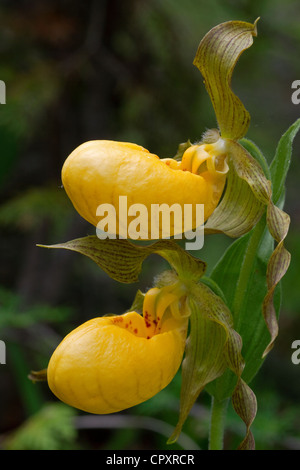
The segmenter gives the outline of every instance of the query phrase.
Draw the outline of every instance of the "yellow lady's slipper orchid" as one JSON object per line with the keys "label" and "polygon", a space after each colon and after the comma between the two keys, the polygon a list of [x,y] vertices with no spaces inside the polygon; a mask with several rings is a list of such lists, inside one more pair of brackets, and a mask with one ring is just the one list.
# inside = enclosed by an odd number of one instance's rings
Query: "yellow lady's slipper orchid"
{"label": "yellow lady's slipper orchid", "polygon": [[87,412],[99,414],[113,413],[136,405],[152,397],[169,384],[181,364],[187,331],[187,319],[184,304],[179,303],[178,295],[183,295],[180,290],[179,294],[169,289],[152,288],[144,297],[143,316],[134,311],[120,315],[95,318],[86,322],[67,335],[54,352],[50,360],[47,372],[48,384],[53,393],[62,401],[74,407]]}
{"label": "yellow lady's slipper orchid", "polygon": [[[199,394],[205,387],[212,394],[217,411],[212,413],[212,419],[219,419],[227,397],[232,396],[233,407],[246,425],[246,434],[239,449],[253,449],[255,445],[251,429],[257,408],[256,397],[247,383],[253,371],[242,355],[242,348],[253,339],[253,330],[240,314],[245,315],[249,293],[243,294],[253,273],[257,276],[256,261],[264,262],[260,254],[271,249],[269,242],[263,247],[265,222],[240,244],[233,245],[217,267],[217,271],[234,256],[244,260],[239,274],[226,272],[230,279],[225,285],[227,292],[215,282],[214,276],[204,279],[205,263],[187,254],[173,241],[160,241],[149,246],[140,246],[123,239],[124,214],[120,208],[120,198],[126,196],[130,208],[143,205],[149,216],[144,239],[153,239],[151,211],[153,205],[179,206],[204,204],[205,233],[222,233],[236,238],[250,231],[266,211],[266,221],[270,234],[277,243],[267,265],[267,293],[261,306],[271,339],[263,355],[271,350],[278,331],[277,319],[273,299],[276,287],[289,265],[290,256],[283,244],[289,225],[289,216],[277,207],[285,180],[280,177],[280,184],[273,202],[271,172],[259,152],[249,153],[244,137],[250,124],[250,115],[231,88],[232,72],[241,53],[251,46],[257,33],[257,20],[253,24],[232,20],[210,30],[200,43],[194,62],[201,72],[216,115],[218,130],[207,131],[200,144],[183,146],[176,157],[161,159],[137,144],[101,140],[86,142],[75,149],[67,159],[62,170],[62,182],[68,195],[79,214],[93,225],[98,226],[100,205],[109,205],[115,209],[115,229],[110,234],[119,235],[120,240],[105,240],[92,236],[51,246],[77,251],[92,259],[113,278],[121,282],[136,282],[143,260],[150,254],[157,253],[167,260],[174,271],[163,273],[143,298],[143,316],[136,312],[142,304],[136,298],[131,311],[123,315],[101,317],[90,320],[67,335],[52,355],[46,374],[50,389],[63,402],[87,412],[101,414],[116,412],[138,404],[150,398],[169,384],[180,366],[184,352],[179,421],[168,443],[175,442],[188,415]],[[30,375],[33,381],[45,379],[44,370]],[[198,228],[197,214],[194,210],[189,230]],[[174,220],[170,227],[170,236],[180,235]],[[221,448],[220,435],[216,435],[211,448]],[[125,216],[127,228],[135,214],[127,212]],[[165,238],[161,226],[156,238]],[[233,279],[236,283],[235,294],[231,295]],[[237,379],[231,380],[227,370],[233,372]],[[254,349],[245,352],[252,359]],[[256,340],[261,342],[261,336],[255,332]],[[254,357],[254,370],[259,363]],[[299,121],[292,133],[300,128]],[[189,337],[186,341],[189,318]],[[222,272],[221,280],[227,276]]]}
{"label": "yellow lady's slipper orchid", "polygon": [[[210,216],[216,207],[221,197],[224,187],[228,168],[225,162],[226,155],[221,152],[213,155],[211,147],[207,151],[206,146],[191,146],[184,155],[181,163],[171,158],[161,159],[137,144],[101,140],[84,143],[74,150],[65,162],[62,171],[62,183],[68,195],[79,214],[93,225],[97,226],[99,219],[97,208],[103,204],[111,204],[116,209],[116,234],[120,235],[119,224],[124,215],[119,207],[119,196],[127,196],[128,207],[139,203],[145,206],[147,213],[147,232],[143,239],[164,238],[161,223],[158,230],[159,237],[153,237],[151,230],[151,211],[154,204],[160,205],[167,204],[170,209],[175,204],[179,204],[182,211],[181,227],[183,227],[184,209],[184,204],[191,204],[193,211],[190,226],[184,228],[188,230],[197,229],[196,204],[204,204],[204,221]],[[184,231],[174,229],[174,222],[171,219],[170,237]],[[126,226],[134,219],[129,213]]]}

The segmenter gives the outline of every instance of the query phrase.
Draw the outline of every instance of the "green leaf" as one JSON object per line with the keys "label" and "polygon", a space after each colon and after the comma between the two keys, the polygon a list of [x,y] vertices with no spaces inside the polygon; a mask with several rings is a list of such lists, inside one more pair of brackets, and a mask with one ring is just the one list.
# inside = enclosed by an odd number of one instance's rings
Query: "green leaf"
{"label": "green leaf", "polygon": [[80,253],[88,257],[93,261],[113,279],[123,283],[131,283],[137,281],[141,270],[143,261],[151,254],[157,254],[164,258],[175,270],[180,278],[187,281],[194,280],[198,280],[204,273],[207,265],[202,261],[192,256],[184,250],[172,240],[162,240],[147,246],[142,246],[136,245],[124,239],[111,239],[101,240],[96,236],[89,236],[77,239],[65,243],[46,246],[47,245],[37,245],[41,247],[59,249],[66,249]]}
{"label": "green leaf", "polygon": [[252,233],[251,231],[236,240],[230,245],[215,266],[211,274],[210,278],[218,285],[226,299],[226,303],[230,309],[232,305],[235,292],[234,286],[235,286],[240,272],[240,268],[242,264],[247,246]]}
{"label": "green leaf", "polygon": [[293,141],[296,135],[300,128],[300,118],[294,123],[290,127],[281,138],[277,147],[275,156],[270,166],[271,175],[273,186],[273,202],[277,204],[281,196],[284,189],[285,182],[288,170],[290,165],[292,153],[292,147]]}
{"label": "green leaf", "polygon": [[[242,353],[245,360],[245,368],[243,372],[244,379],[248,384],[259,370],[263,362],[263,354],[270,340],[270,335],[262,314],[262,305],[267,294],[266,275],[267,266],[274,242],[268,231],[264,226],[266,222],[262,220],[257,228],[234,242],[228,249],[215,267],[211,275],[213,280],[219,285],[226,296],[228,305],[233,314],[235,330],[240,334],[243,340],[243,346]],[[219,399],[230,396],[236,384],[236,377],[228,371],[210,387],[208,391]],[[280,288],[275,291],[274,304],[277,318],[280,310],[281,296]],[[258,245],[253,259],[251,255],[254,245]]]}

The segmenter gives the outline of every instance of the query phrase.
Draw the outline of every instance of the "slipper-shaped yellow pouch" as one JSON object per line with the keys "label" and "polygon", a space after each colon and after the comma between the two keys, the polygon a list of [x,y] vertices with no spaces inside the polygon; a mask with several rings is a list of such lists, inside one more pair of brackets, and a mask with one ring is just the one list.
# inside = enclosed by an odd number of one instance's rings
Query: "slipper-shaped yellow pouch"
{"label": "slipper-shaped yellow pouch", "polygon": [[[120,234],[119,225],[122,218],[124,226],[124,214],[130,206],[137,204],[143,204],[148,215],[145,233],[142,239],[151,239],[164,238],[161,224],[153,236],[151,230],[151,213],[153,206],[167,204],[169,209],[175,204],[179,205],[182,210],[182,221],[181,226],[187,231],[198,228],[197,221],[196,204],[204,204],[204,221],[211,215],[220,200],[224,187],[228,168],[225,160],[226,156],[221,153],[217,156],[212,153],[213,145],[192,145],[184,154],[181,162],[168,158],[163,160],[137,144],[102,140],[97,140],[84,143],[74,150],[66,160],[62,169],[62,181],[64,188],[75,208],[82,217],[95,226],[99,223],[100,218],[97,211],[100,205],[109,204],[115,208],[116,214],[116,235]],[[192,218],[188,227],[184,225],[184,204],[192,205]],[[171,220],[170,236],[182,233]],[[136,215],[128,213],[126,228],[133,221]],[[120,196],[127,197],[126,208],[120,206]],[[124,238],[130,238],[126,232]]]}
{"label": "slipper-shaped yellow pouch", "polygon": [[156,394],[170,383],[180,366],[184,350],[187,330],[187,318],[174,318],[170,311],[166,311],[163,316],[163,321],[151,314],[151,306],[159,290],[155,288],[148,292],[149,296],[144,305],[144,317],[134,311],[120,315],[95,318],[86,322],[68,334],[58,346],[50,359],[47,372],[47,378],[50,389],[60,400],[76,408],[91,413],[102,414],[113,413],[131,407],[147,400]]}

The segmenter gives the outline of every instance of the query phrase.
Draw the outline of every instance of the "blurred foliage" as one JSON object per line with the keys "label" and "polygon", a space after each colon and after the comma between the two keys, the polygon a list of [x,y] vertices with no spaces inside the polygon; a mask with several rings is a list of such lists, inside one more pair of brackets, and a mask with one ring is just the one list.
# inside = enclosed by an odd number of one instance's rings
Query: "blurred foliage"
{"label": "blurred foliage", "polygon": [[[58,307],[53,307],[47,304],[43,305],[40,304],[32,305],[25,309],[21,307],[22,303],[22,299],[15,293],[1,287],[0,288],[0,327],[2,332],[6,328],[26,328],[32,325],[40,323],[38,322],[54,323],[63,322],[71,316],[71,311],[69,308],[60,306]],[[2,333],[2,337],[4,340],[6,335]]]}
{"label": "blurred foliage", "polygon": [[17,229],[26,231],[36,229],[46,218],[50,219],[54,229],[60,227],[63,219],[65,224],[66,218],[70,217],[70,210],[71,204],[65,193],[57,188],[46,187],[44,188],[35,188],[24,191],[19,195],[2,204],[0,208],[0,226],[14,227]]}
{"label": "blurred foliage", "polygon": [[61,403],[45,404],[41,411],[33,415],[25,422],[4,442],[4,450],[68,450],[72,448],[76,435],[76,431],[73,426],[72,419],[76,412],[71,408]]}
{"label": "blurred foliage", "polygon": [[[256,143],[269,160],[281,135],[299,116],[299,108],[291,103],[291,82],[300,77],[300,4],[295,0],[263,0],[259,2],[230,0],[125,0],[49,1],[3,0],[0,5],[1,30],[0,35],[0,79],[5,81],[7,90],[6,105],[0,105],[0,337],[7,343],[7,365],[0,365],[0,447],[15,449],[51,449],[80,448],[113,449],[166,448],[166,437],[159,432],[162,423],[175,426],[179,404],[180,375],[164,390],[147,402],[123,413],[118,428],[99,417],[99,428],[92,425],[80,426],[80,418],[88,418],[55,401],[45,384],[32,384],[27,377],[31,369],[44,368],[53,350],[64,334],[87,319],[108,312],[120,313],[128,309],[137,290],[151,287],[153,277],[164,267],[155,256],[146,261],[139,285],[121,285],[111,280],[92,264],[73,253],[55,253],[35,247],[39,243],[57,243],[94,233],[93,229],[76,214],[61,188],[60,171],[65,158],[76,146],[89,139],[107,139],[133,141],[164,157],[175,155],[179,142],[197,141],[206,129],[216,126],[214,114],[198,71],[192,64],[200,39],[212,27],[221,22],[236,19],[253,22],[259,15],[258,34],[253,47],[239,60],[233,79],[233,87],[251,114],[252,122],[247,137]],[[285,245],[292,253],[291,267],[283,282],[283,304],[278,342],[252,385],[257,396],[259,412],[253,427],[258,449],[299,449],[300,427],[298,368],[290,362],[291,344],[300,334],[299,305],[299,269],[300,264],[298,183],[300,172],[299,136],[295,142],[292,169],[288,177],[286,210],[292,217],[291,230]],[[210,397],[204,393],[198,400],[184,428],[185,435],[200,448],[207,448]],[[218,235],[206,240],[200,256],[208,262],[208,274],[231,240]],[[241,440],[243,426],[230,407],[225,445],[231,448]]]}

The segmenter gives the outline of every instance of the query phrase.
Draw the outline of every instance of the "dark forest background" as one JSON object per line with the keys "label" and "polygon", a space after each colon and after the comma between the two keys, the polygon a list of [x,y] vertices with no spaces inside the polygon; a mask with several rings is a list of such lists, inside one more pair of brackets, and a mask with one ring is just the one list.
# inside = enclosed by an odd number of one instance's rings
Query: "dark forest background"
{"label": "dark forest background", "polygon": [[[154,275],[162,270],[162,261],[154,256],[145,263],[140,283],[133,285],[123,285],[113,281],[90,261],[75,253],[37,248],[36,243],[52,244],[95,233],[94,229],[76,213],[61,187],[60,173],[63,162],[75,147],[87,140],[102,139],[136,142],[162,157],[175,156],[179,142],[198,140],[206,129],[216,126],[215,117],[199,72],[192,63],[200,40],[209,29],[221,22],[236,19],[252,22],[259,16],[258,35],[251,49],[244,53],[236,67],[232,86],[251,114],[252,120],[247,137],[255,142],[270,162],[280,137],[300,115],[300,107],[291,103],[292,82],[300,77],[300,3],[295,0],[263,0],[259,2],[227,0],[97,0],[75,1],[1,0],[0,5],[0,79],[6,83],[6,105],[0,105],[0,337],[7,345],[7,365],[0,365],[0,449],[186,449],[207,448],[210,398],[205,392],[200,396],[184,428],[184,432],[177,444],[167,447],[166,442],[178,418],[180,375],[162,392],[144,404],[112,416],[92,416],[72,409],[58,402],[44,383],[33,384],[27,378],[29,371],[43,369],[57,344],[67,332],[88,319],[106,313],[122,313],[129,307],[137,289],[150,287]],[[300,155],[299,136],[295,141],[293,159],[287,183],[286,208],[292,219],[291,229],[285,245],[292,254],[292,264],[283,282],[283,302],[278,342],[251,386],[257,395],[259,412],[253,427],[258,449],[300,449],[300,367],[291,363],[291,343],[300,337],[300,237],[299,189]],[[210,270],[231,241],[220,235],[206,239],[201,255]],[[230,407],[224,445],[233,449],[243,436],[244,426]]]}

